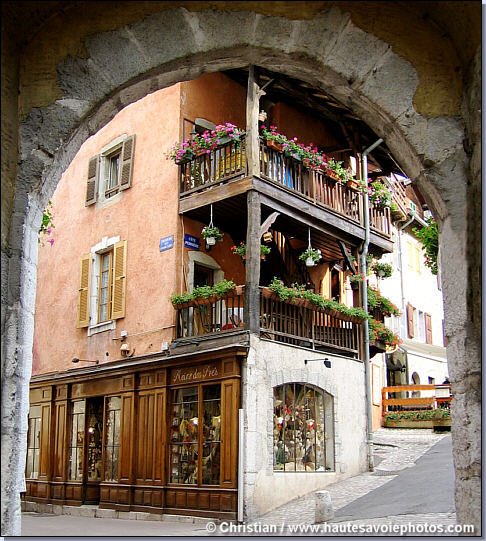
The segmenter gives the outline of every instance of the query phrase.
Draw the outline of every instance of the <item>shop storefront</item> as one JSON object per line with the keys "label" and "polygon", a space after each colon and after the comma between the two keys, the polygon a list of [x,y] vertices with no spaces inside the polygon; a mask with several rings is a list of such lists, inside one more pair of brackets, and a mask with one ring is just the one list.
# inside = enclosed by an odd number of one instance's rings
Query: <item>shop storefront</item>
{"label": "shop storefront", "polygon": [[32,381],[26,476],[27,482],[26,500],[68,505],[97,504],[101,508],[235,518],[237,510],[238,413],[240,405],[240,361],[242,352],[232,351],[216,358],[205,356],[155,360],[130,366],[105,366],[34,377]]}

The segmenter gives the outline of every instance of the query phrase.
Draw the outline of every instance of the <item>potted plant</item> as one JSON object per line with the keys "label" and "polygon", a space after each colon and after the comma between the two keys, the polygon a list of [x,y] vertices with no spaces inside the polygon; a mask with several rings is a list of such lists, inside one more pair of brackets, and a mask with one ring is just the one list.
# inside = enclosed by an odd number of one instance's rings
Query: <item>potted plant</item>
{"label": "potted plant", "polygon": [[207,245],[211,246],[216,244],[217,241],[221,241],[223,237],[223,233],[219,229],[219,228],[214,226],[210,224],[210,225],[204,227],[201,232],[202,237],[205,239]]}
{"label": "potted plant", "polygon": [[[243,242],[239,242],[241,243],[237,246],[235,245],[231,247],[231,250],[233,254],[242,257],[242,259],[246,259],[246,244]],[[271,248],[267,246],[263,245],[260,245],[260,258],[264,260],[266,256],[267,255],[271,252]]]}
{"label": "potted plant", "polygon": [[392,264],[378,261],[373,264],[372,269],[373,273],[380,278],[387,278],[392,276],[393,272],[393,268]]}
{"label": "potted plant", "polygon": [[349,277],[350,284],[352,289],[354,290],[358,290],[359,288],[359,284],[365,281],[366,277],[362,274],[354,274]]}
{"label": "potted plant", "polygon": [[319,249],[315,249],[311,247],[309,247],[299,256],[299,260],[304,261],[307,267],[312,267],[316,265],[320,261],[321,257],[321,252]]}

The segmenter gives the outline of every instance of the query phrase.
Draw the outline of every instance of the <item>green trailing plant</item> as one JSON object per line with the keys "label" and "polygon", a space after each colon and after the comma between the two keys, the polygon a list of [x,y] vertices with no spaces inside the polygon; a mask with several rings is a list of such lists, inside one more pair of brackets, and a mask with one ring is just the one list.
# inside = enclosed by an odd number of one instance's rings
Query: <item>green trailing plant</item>
{"label": "green trailing plant", "polygon": [[356,318],[364,321],[370,317],[362,308],[352,308],[331,299],[325,299],[320,295],[311,290],[306,290],[304,286],[294,284],[290,287],[284,285],[283,281],[275,277],[267,287],[272,291],[283,301],[291,301],[297,298],[302,298],[313,304],[318,308],[337,311],[350,318]]}
{"label": "green trailing plant", "polygon": [[204,239],[211,237],[215,238],[216,241],[221,241],[223,237],[223,234],[218,227],[214,226],[206,226],[202,229],[201,234]]}
{"label": "green trailing plant", "polygon": [[367,289],[368,295],[368,307],[370,311],[377,309],[385,316],[389,317],[392,315],[399,316],[400,314],[398,307],[387,298],[382,295],[378,290],[369,286]]}
{"label": "green trailing plant", "polygon": [[368,316],[369,334],[369,338],[371,343],[378,341],[385,343],[386,346],[390,348],[394,348],[402,343],[401,339],[398,335],[388,328],[382,323]]}
{"label": "green trailing plant", "polygon": [[330,157],[323,166],[323,170],[326,172],[332,171],[339,177],[342,182],[347,182],[351,180],[355,180],[351,170],[345,168],[342,161],[337,161]]}
{"label": "green trailing plant", "polygon": [[425,257],[425,263],[431,270],[432,274],[437,275],[438,271],[439,234],[437,222],[431,217],[426,220],[427,224],[425,227],[419,228],[413,228],[413,232],[421,242]]}
{"label": "green trailing plant", "polygon": [[179,294],[173,294],[171,297],[171,301],[173,305],[176,305],[186,303],[191,301],[195,299],[192,293],[188,292],[185,293]]}
{"label": "green trailing plant", "polygon": [[403,411],[387,412],[385,415],[385,420],[389,421],[414,420],[420,421],[421,420],[450,420],[450,410],[447,408],[438,408],[431,410]]}
{"label": "green trailing plant", "polygon": [[[232,246],[231,249],[232,253],[241,257],[245,257],[246,255],[246,245],[243,241],[239,243],[241,244]],[[265,256],[269,254],[271,252],[271,248],[265,245],[261,244],[260,247],[260,254],[261,256]]]}
{"label": "green trailing plant", "polygon": [[236,284],[232,281],[228,280],[223,280],[212,286],[205,285],[196,287],[192,292],[187,292],[180,294],[173,294],[171,297],[171,301],[173,305],[177,305],[190,302],[199,299],[207,299],[211,297],[223,297],[236,288]]}
{"label": "green trailing plant", "polygon": [[364,274],[360,273],[356,274],[354,274],[349,276],[350,283],[356,283],[358,284],[366,281],[366,277]]}
{"label": "green trailing plant", "polygon": [[388,278],[392,276],[393,272],[393,268],[392,264],[378,261],[376,261],[376,262],[372,264],[371,269],[373,273],[377,276],[381,278]]}
{"label": "green trailing plant", "polygon": [[214,293],[215,294],[220,297],[227,295],[228,293],[236,288],[236,284],[232,281],[228,280],[222,280],[214,285],[212,288]]}
{"label": "green trailing plant", "polygon": [[299,257],[299,260],[304,261],[305,263],[308,258],[312,259],[313,263],[317,263],[320,261],[321,257],[321,252],[319,249],[315,249],[310,247],[311,248],[307,248]]}

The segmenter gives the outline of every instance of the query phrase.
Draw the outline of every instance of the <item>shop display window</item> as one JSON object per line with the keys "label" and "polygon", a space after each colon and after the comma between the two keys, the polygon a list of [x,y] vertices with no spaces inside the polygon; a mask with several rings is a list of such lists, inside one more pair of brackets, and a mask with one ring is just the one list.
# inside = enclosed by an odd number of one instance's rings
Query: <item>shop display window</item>
{"label": "shop display window", "polygon": [[85,431],[85,401],[83,400],[72,402],[71,419],[71,435],[69,445],[69,466],[68,479],[71,481],[82,481],[83,477],[83,471]]}
{"label": "shop display window", "polygon": [[26,465],[26,478],[31,479],[37,479],[39,475],[40,438],[41,434],[41,407],[37,405],[30,406],[28,425],[28,439]]}
{"label": "shop display window", "polygon": [[[119,459],[121,416],[121,398],[117,396],[106,398],[106,426],[105,449],[105,481],[118,481],[118,465]],[[101,471],[101,461],[100,463],[100,473]]]}
{"label": "shop display window", "polygon": [[194,485],[198,484],[213,485],[220,485],[220,477],[221,386],[217,385],[201,386],[172,390],[172,396],[170,430],[170,483],[176,483]]}
{"label": "shop display window", "polygon": [[289,472],[322,472],[334,470],[334,433],[333,410],[333,397],[319,388],[301,383],[288,383],[274,388],[273,442],[274,446],[274,470]]}

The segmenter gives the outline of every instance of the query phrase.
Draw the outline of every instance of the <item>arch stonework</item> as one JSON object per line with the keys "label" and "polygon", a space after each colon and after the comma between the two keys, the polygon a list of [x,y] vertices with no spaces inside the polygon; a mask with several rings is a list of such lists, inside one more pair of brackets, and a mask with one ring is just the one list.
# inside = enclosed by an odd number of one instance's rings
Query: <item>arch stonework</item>
{"label": "arch stonework", "polygon": [[[26,441],[29,379],[31,371],[38,226],[42,213],[62,174],[84,141],[129,104],[160,88],[210,72],[253,64],[295,77],[324,90],[350,108],[382,137],[405,172],[416,182],[439,221],[450,373],[455,399],[453,418],[453,443],[456,472],[456,504],[459,522],[479,525],[480,509],[480,384],[480,253],[479,200],[474,207],[470,193],[480,193],[479,109],[480,103],[480,52],[476,56],[461,96],[461,81],[453,66],[461,62],[448,38],[427,22],[417,22],[411,35],[383,37],[383,32],[373,33],[373,21],[334,5],[330,4],[306,19],[244,11],[170,9],[138,17],[131,12],[130,22],[119,21],[109,30],[73,35],[72,43],[48,70],[52,89],[36,94],[36,82],[28,68],[49,42],[49,26],[37,38],[36,55],[33,47],[25,53],[20,75],[22,121],[19,127],[19,161],[15,195],[1,204],[10,217],[8,246],[2,246],[2,274],[8,278],[6,289],[2,288],[2,502],[2,535],[19,535],[20,504],[18,489],[23,470]],[[437,53],[438,61],[430,61],[426,78],[423,63],[424,39],[430,59]],[[56,39],[69,43],[69,24]],[[415,43],[422,36],[422,49]]]}

